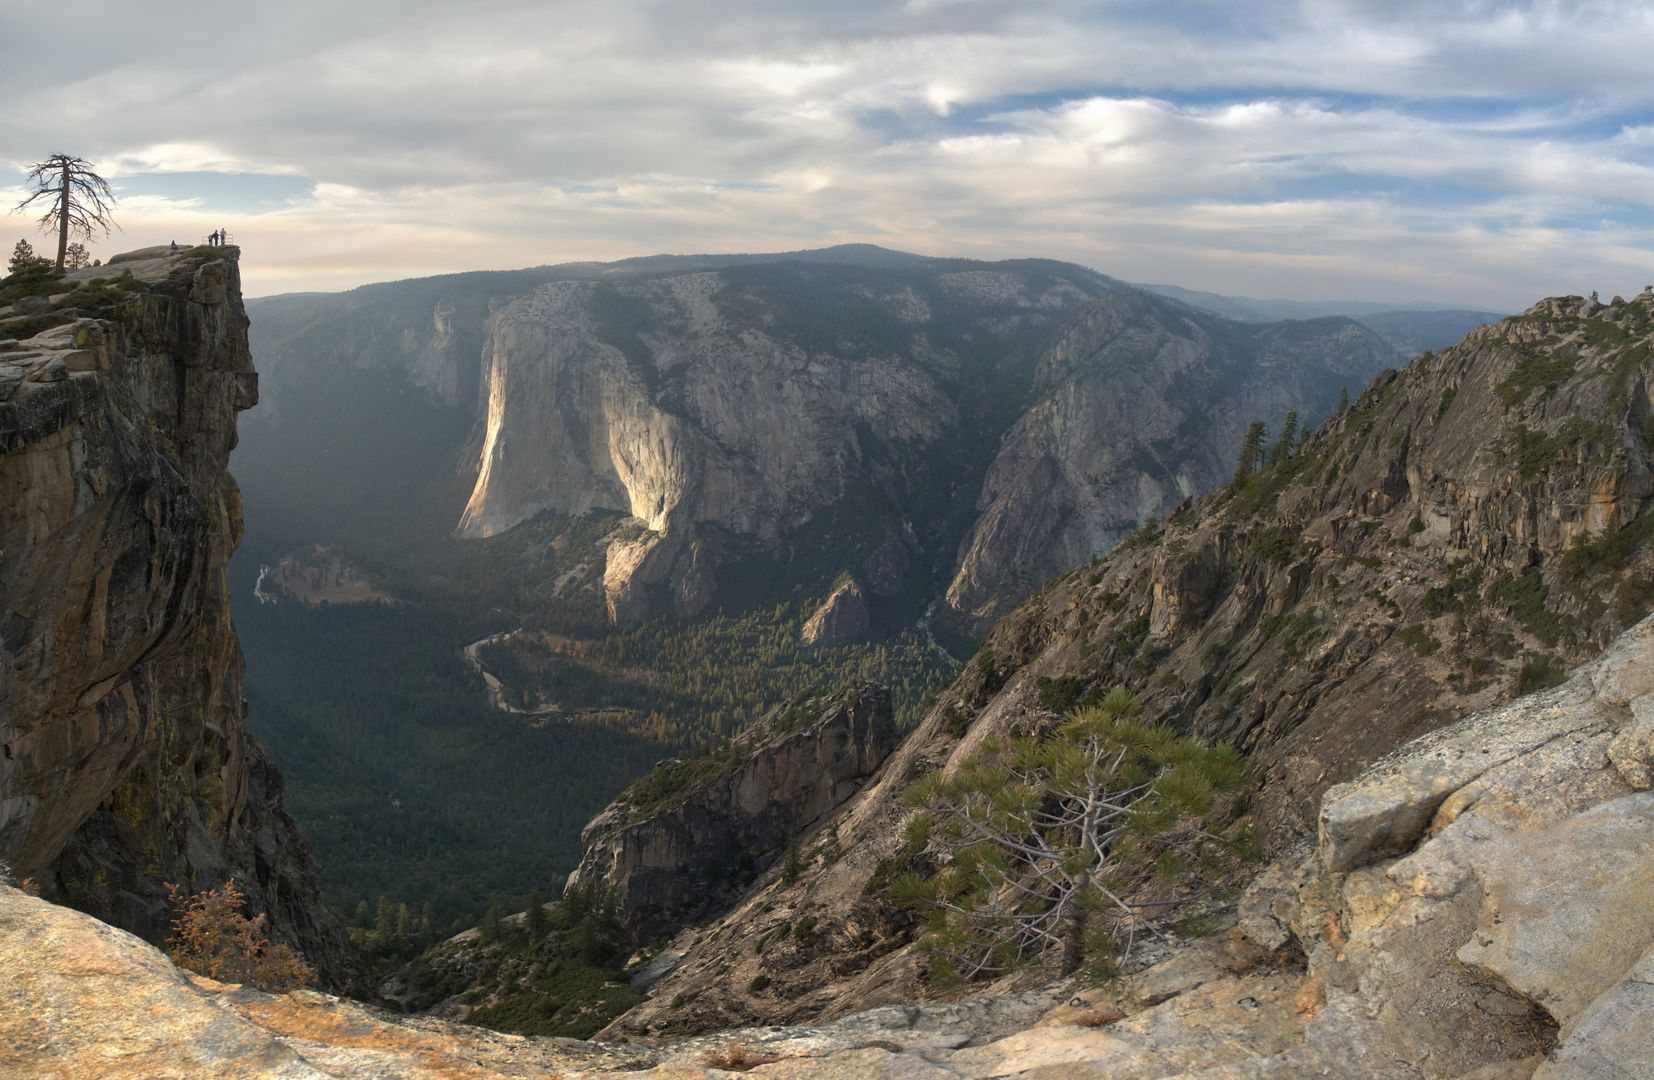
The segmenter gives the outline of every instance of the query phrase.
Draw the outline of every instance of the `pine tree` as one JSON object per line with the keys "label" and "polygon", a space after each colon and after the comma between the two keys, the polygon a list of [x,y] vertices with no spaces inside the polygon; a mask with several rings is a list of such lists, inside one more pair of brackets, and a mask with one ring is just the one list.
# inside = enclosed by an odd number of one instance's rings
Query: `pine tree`
{"label": "pine tree", "polygon": [[1298,415],[1295,409],[1288,412],[1282,426],[1280,436],[1270,450],[1268,461],[1270,468],[1284,463],[1294,450],[1298,433]]}
{"label": "pine tree", "polygon": [[41,274],[52,268],[50,260],[36,256],[32,247],[26,239],[19,239],[16,244],[8,264],[7,273],[8,277]]}
{"label": "pine tree", "polygon": [[386,948],[391,941],[394,929],[394,913],[389,900],[385,894],[379,894],[372,938],[374,946],[378,948]]}
{"label": "pine tree", "polygon": [[1267,438],[1267,429],[1263,420],[1255,420],[1249,425],[1238,460],[1232,486],[1237,489],[1244,485],[1261,460]]}
{"label": "pine tree", "polygon": [[526,924],[531,935],[536,939],[544,937],[548,931],[549,926],[543,898],[537,886],[531,890],[526,916]]}
{"label": "pine tree", "polygon": [[55,266],[60,271],[64,269],[68,253],[69,238],[73,233],[89,240],[98,229],[107,235],[114,226],[112,213],[116,198],[105,180],[92,169],[90,162],[72,155],[55,154],[29,167],[28,180],[34,191],[14,208],[14,212],[22,210],[41,200],[47,208],[39,220],[41,227],[58,231],[58,248]]}
{"label": "pine tree", "polygon": [[398,908],[395,929],[396,936],[399,942],[405,942],[412,938],[414,928],[412,914],[407,904],[402,902]]}
{"label": "pine tree", "polygon": [[796,882],[802,870],[802,864],[796,836],[790,840],[785,853],[782,877],[783,883],[790,884]]}
{"label": "pine tree", "polygon": [[65,268],[69,270],[76,270],[84,268],[90,264],[90,254],[84,243],[76,242],[67,246],[65,256]]}
{"label": "pine tree", "polygon": [[499,939],[502,929],[501,920],[502,916],[499,904],[494,904],[488,908],[478,928],[479,932],[479,939],[485,944],[493,943]]}
{"label": "pine tree", "polygon": [[1347,412],[1350,406],[1350,399],[1347,387],[1341,389],[1336,413],[1341,414]]}
{"label": "pine tree", "polygon": [[[920,946],[929,954],[932,976],[943,983],[1016,969],[1054,950],[1064,975],[1084,967],[1098,978],[1114,972],[1150,911],[1132,899],[1151,881],[1177,883],[1251,855],[1249,830],[1235,819],[1236,806],[1250,785],[1249,770],[1232,747],[1211,747],[1140,720],[1140,705],[1133,694],[1118,686],[1098,704],[1074,710],[1054,735],[992,739],[954,771],[929,775],[909,789],[909,803],[921,809],[906,831],[911,855],[926,855],[938,865],[934,874],[906,873],[891,884],[896,899],[923,912],[926,931]],[[1152,907],[1156,915],[1175,908],[1176,902]]]}

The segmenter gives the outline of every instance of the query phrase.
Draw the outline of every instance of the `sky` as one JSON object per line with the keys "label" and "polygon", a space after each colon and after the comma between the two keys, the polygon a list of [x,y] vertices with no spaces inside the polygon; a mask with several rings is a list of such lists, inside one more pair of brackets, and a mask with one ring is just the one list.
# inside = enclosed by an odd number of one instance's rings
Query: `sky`
{"label": "sky", "polygon": [[[1121,278],[1257,297],[1447,302],[1516,311],[1549,294],[1638,292],[1654,274],[1654,3],[1371,0],[1172,2],[1021,0],[563,2],[376,0],[217,5],[79,1],[71,9],[9,2],[0,7],[0,205],[24,198],[23,166],[56,151],[91,159],[117,190],[121,231],[94,244],[95,256],[226,228],[240,245],[247,294],[339,290],[370,281],[659,253],[776,251],[859,241],[933,255],[1069,259]],[[5,251],[20,236],[49,247],[25,215],[0,216]]]}

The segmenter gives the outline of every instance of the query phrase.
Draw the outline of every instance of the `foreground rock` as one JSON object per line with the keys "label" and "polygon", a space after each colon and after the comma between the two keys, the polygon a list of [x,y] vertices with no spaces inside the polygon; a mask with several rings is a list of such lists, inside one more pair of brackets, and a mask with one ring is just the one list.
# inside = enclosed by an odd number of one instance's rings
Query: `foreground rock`
{"label": "foreground rock", "polygon": [[1654,619],[1646,620],[1559,688],[1468,717],[1326,795],[1320,845],[1268,866],[1241,900],[1234,924],[1224,936],[1177,944],[1162,961],[1104,992],[1063,985],[966,1003],[880,1007],[815,1027],[737,1029],[659,1046],[505,1036],[440,1021],[399,1019],[316,993],[275,997],[186,977],[138,939],[0,885],[0,1073],[78,1076],[478,1077],[633,1076],[655,1080],[750,1075],[801,1080],[867,1078],[1081,1080],[1358,1080],[1590,1080],[1654,1075],[1654,905],[1654,796],[1624,753],[1654,726]]}
{"label": "foreground rock", "polygon": [[[269,913],[273,931],[334,978],[350,964],[344,930],[322,906],[310,851],[281,805],[282,779],[243,726],[242,659],[230,618],[225,570],[242,528],[240,492],[226,470],[239,412],[257,401],[234,247],[178,252],[157,247],[70,276],[75,289],[51,300],[48,329],[0,349],[0,858],[61,900],[156,940],[167,928],[164,881],[197,891],[234,876],[257,910]],[[0,310],[0,336],[18,323]]]}
{"label": "foreground rock", "polygon": [[188,975],[139,939],[70,909],[59,908],[0,884],[0,1028],[0,1076],[112,1077],[325,1078],[544,1076],[593,1061],[617,1065],[633,1059],[599,1048],[553,1040],[527,1040],[435,1021],[394,1021],[376,1011],[322,994],[302,992],[276,997]]}

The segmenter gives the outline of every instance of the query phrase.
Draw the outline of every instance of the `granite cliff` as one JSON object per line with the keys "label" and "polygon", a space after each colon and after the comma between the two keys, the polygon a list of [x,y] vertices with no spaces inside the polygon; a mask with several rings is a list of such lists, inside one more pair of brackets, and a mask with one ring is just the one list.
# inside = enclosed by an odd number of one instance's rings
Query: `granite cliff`
{"label": "granite cliff", "polygon": [[[805,1021],[924,994],[911,921],[881,884],[904,868],[902,795],[915,776],[956,763],[992,734],[1021,728],[1122,683],[1138,693],[1148,718],[1245,749],[1263,774],[1251,811],[1280,851],[1312,831],[1323,793],[1398,746],[1465,714],[1552,684],[1654,605],[1654,398],[1654,292],[1604,305],[1577,296],[1553,299],[1378,379],[1347,409],[1248,479],[1182,506],[1155,532],[1140,532],[1102,560],[1056,579],[999,624],[976,657],[874,779],[818,830],[793,881],[768,876],[728,915],[673,942],[683,962],[611,1030],[618,1033],[703,1031],[741,1023]],[[757,940],[806,911],[815,916],[811,941],[776,956],[729,954],[728,941]],[[760,974],[769,976],[764,993],[741,992]]]}
{"label": "granite cliff", "polygon": [[742,733],[714,757],[667,763],[630,788],[583,830],[583,860],[569,879],[569,888],[594,885],[613,895],[627,926],[641,941],[657,941],[728,906],[798,838],[857,791],[891,752],[896,740],[888,691],[867,687],[780,708]]}
{"label": "granite cliff", "polygon": [[[1654,911],[1646,902],[1654,847],[1654,619],[1626,633],[1559,687],[1462,718],[1328,791],[1320,803],[1318,839],[1266,867],[1211,936],[1174,938],[1117,986],[1091,990],[1064,983],[948,1004],[891,1003],[810,1027],[743,1027],[661,1044],[511,1036],[428,1018],[401,1018],[310,991],[275,997],[186,975],[138,939],[0,883],[0,962],[21,1008],[0,1009],[0,1071],[90,1077],[156,1074],[183,1077],[636,1077],[704,1080],[741,1073],[784,1080],[847,1078],[1149,1080],[1299,1080],[1583,1080],[1650,1075],[1654,1042]],[[750,951],[748,938],[724,944],[729,958]]]}
{"label": "granite cliff", "polygon": [[1358,386],[1383,364],[1371,333],[1349,320],[1329,319],[1246,327],[1172,311],[1146,293],[1131,292],[1089,307],[1037,358],[1032,405],[1004,437],[976,500],[977,517],[964,540],[945,602],[983,631],[1048,580],[1105,553],[1147,521],[1156,521],[1181,501],[1215,488],[1229,476],[1249,421],[1265,417],[1278,424],[1285,416],[1324,416],[1341,385]]}
{"label": "granite cliff", "polygon": [[[931,601],[973,636],[1052,575],[1105,552],[1141,522],[1225,479],[1249,419],[1327,415],[1342,387],[1359,385],[1394,359],[1381,337],[1345,318],[1247,326],[1133,289],[1080,266],[1032,260],[985,263],[831,248],[781,257],[716,257],[569,266],[375,286],[336,298],[281,298],[262,302],[260,338],[275,407],[250,427],[245,474],[277,489],[314,468],[313,498],[347,486],[338,517],[359,517],[391,491],[466,537],[494,537],[542,514],[620,513],[632,524],[604,541],[602,590],[610,619],[626,626],[658,614],[696,615],[716,604],[772,603],[795,585],[823,594],[842,572],[866,582],[877,632],[910,625]],[[400,473],[388,465],[369,481],[383,447],[337,452],[382,427],[385,446],[416,440]],[[758,566],[773,594],[751,596]]]}
{"label": "granite cliff", "polygon": [[107,266],[74,273],[58,295],[17,301],[38,314],[0,311],[0,336],[33,335],[0,341],[0,861],[40,883],[45,895],[157,941],[168,930],[165,881],[196,891],[234,876],[278,937],[294,944],[332,981],[345,977],[352,960],[344,931],[319,900],[317,870],[302,836],[282,809],[282,779],[243,726],[242,659],[230,618],[224,569],[241,531],[241,496],[226,469],[239,413],[257,401],[234,247],[175,252],[156,247],[115,257]]}

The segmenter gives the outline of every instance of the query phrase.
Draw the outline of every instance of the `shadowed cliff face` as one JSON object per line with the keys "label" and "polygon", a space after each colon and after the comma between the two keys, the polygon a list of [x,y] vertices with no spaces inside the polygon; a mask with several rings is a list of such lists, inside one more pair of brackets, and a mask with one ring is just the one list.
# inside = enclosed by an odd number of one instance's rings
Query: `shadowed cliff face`
{"label": "shadowed cliff face", "polygon": [[1343,386],[1359,386],[1387,363],[1381,342],[1353,321],[1334,319],[1245,327],[1169,307],[1144,293],[1124,293],[1088,307],[1038,359],[1034,402],[1005,436],[981,486],[975,522],[961,544],[958,565],[946,594],[947,605],[982,633],[1048,580],[1111,550],[1144,522],[1158,521],[1178,503],[1216,488],[1230,476],[1246,429],[1252,420],[1325,416]]}
{"label": "shadowed cliff face", "polygon": [[242,726],[241,654],[229,617],[225,567],[242,528],[240,496],[226,469],[238,413],[258,400],[233,247],[202,255],[147,248],[77,278],[130,279],[100,306],[38,336],[0,349],[0,812],[0,856],[20,874],[37,877],[48,895],[156,940],[166,933],[165,881],[196,891],[235,876],[257,910],[268,911],[275,936],[295,943],[326,974],[340,976],[350,953],[342,929],[320,903],[310,851],[281,807],[281,778]]}

